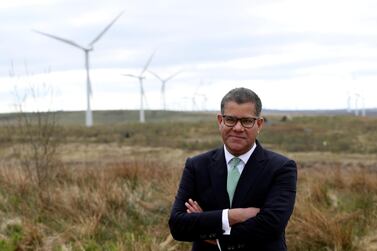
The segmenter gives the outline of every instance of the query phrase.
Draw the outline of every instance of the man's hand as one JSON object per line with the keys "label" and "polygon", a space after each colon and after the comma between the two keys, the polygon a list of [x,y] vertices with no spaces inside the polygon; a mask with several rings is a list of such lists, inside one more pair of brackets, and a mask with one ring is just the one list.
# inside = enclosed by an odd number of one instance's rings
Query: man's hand
{"label": "man's hand", "polygon": [[235,208],[229,209],[228,214],[229,225],[232,226],[235,224],[244,222],[245,221],[250,218],[255,217],[260,211],[260,209],[258,208],[251,207],[247,208]]}
{"label": "man's hand", "polygon": [[194,201],[190,198],[185,204],[185,205],[187,208],[187,213],[199,213],[204,211],[202,209],[196,201]]}

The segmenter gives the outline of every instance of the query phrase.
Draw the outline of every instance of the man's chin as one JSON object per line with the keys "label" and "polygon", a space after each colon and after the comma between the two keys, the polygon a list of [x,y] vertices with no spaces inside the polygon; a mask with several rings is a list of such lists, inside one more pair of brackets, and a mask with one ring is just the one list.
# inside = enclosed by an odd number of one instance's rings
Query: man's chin
{"label": "man's chin", "polygon": [[227,146],[228,151],[234,155],[238,156],[239,155],[243,154],[243,153],[247,152],[247,148],[246,151],[244,146],[243,146],[232,144],[228,145]]}

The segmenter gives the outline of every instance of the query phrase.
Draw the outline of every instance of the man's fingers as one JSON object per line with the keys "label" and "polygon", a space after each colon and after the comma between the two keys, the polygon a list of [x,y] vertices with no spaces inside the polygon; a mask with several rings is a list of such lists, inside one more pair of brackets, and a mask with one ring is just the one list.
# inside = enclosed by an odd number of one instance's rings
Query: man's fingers
{"label": "man's fingers", "polygon": [[185,204],[185,205],[190,212],[188,213],[199,212],[203,212],[202,208],[199,205],[196,201],[194,201],[190,198]]}
{"label": "man's fingers", "polygon": [[194,204],[197,209],[201,211],[203,211],[199,204],[195,201],[194,200]]}
{"label": "man's fingers", "polygon": [[192,200],[193,199],[189,199],[189,202],[192,207],[195,208],[196,211],[198,212],[202,212],[203,210],[202,209],[197,202]]}
{"label": "man's fingers", "polygon": [[194,212],[195,210],[196,209],[192,207],[190,203],[186,202],[185,205],[187,208],[187,210],[191,211],[189,212]]}

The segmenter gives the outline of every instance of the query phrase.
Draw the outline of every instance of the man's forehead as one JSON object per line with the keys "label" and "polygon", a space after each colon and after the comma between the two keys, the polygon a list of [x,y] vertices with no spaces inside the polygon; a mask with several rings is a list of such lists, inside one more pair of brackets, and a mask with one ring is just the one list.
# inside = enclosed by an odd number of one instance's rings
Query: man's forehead
{"label": "man's forehead", "polygon": [[255,115],[256,111],[255,103],[251,102],[246,102],[240,103],[233,101],[228,101],[224,106],[224,111],[228,111],[227,110],[236,108],[237,109],[243,107],[251,108],[250,109],[250,114]]}
{"label": "man's forehead", "polygon": [[224,104],[224,108],[226,108],[230,106],[246,106],[250,105],[253,109],[254,111],[255,109],[255,103],[250,101],[248,102],[240,102],[240,103],[235,101],[231,101],[233,100],[229,101]]}

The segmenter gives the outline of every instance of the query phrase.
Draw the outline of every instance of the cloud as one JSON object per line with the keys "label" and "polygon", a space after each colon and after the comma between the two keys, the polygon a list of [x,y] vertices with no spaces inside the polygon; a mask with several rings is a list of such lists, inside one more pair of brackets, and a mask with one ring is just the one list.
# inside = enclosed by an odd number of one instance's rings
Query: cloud
{"label": "cloud", "polygon": [[[342,107],[348,93],[359,92],[363,94],[368,105],[377,107],[375,99],[368,94],[375,93],[377,51],[377,36],[375,26],[377,3],[371,0],[319,1],[280,0],[248,1],[244,0],[226,1],[211,0],[205,1],[194,0],[188,1],[159,0],[155,1],[131,0],[126,3],[120,0],[99,1],[79,0],[53,1],[31,0],[13,2],[0,8],[0,33],[4,39],[0,43],[0,77],[7,78],[13,60],[17,74],[24,74],[24,61],[26,61],[30,72],[38,73],[47,68],[53,69],[46,81],[59,90],[57,109],[85,109],[85,77],[83,52],[70,46],[34,33],[30,29],[37,29],[76,41],[85,45],[95,37],[121,10],[125,9],[125,13],[95,45],[94,51],[90,53],[91,73],[94,91],[93,104],[94,109],[109,108],[137,108],[139,103],[139,89],[137,81],[123,77],[121,73],[139,73],[150,53],[157,48],[157,53],[149,67],[165,77],[179,69],[185,72],[167,86],[168,107],[192,108],[192,98],[201,80],[207,84],[200,87],[200,94],[208,93],[206,103],[202,97],[201,105],[217,110],[219,100],[230,88],[242,85],[255,89],[263,95],[267,107],[274,108]],[[158,108],[161,104],[160,93],[160,82],[148,75],[145,84],[150,107]],[[1,95],[12,89],[9,83],[2,82]],[[335,98],[318,91],[325,87],[332,93],[337,93]],[[320,103],[308,94],[308,90],[317,96],[324,95]]]}
{"label": "cloud", "polygon": [[17,8],[23,8],[27,7],[38,6],[53,5],[57,3],[61,2],[61,0],[35,0],[31,1],[19,0],[14,0],[10,1],[3,1],[0,6],[0,10],[7,10]]}

